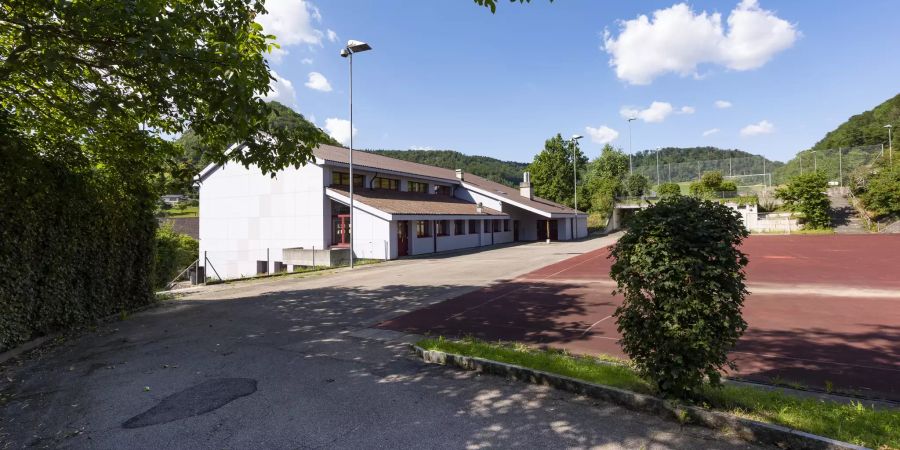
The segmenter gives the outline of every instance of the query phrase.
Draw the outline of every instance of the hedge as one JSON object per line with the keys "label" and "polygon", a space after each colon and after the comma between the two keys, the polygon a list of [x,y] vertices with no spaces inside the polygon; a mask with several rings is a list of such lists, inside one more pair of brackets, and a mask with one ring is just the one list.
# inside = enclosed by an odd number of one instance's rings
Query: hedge
{"label": "hedge", "polygon": [[147,183],[127,181],[75,157],[50,159],[33,151],[6,128],[0,128],[0,264],[0,352],[39,335],[65,328],[92,323],[103,317],[140,307],[152,302],[151,271],[153,266],[155,222],[152,212],[153,197]]}

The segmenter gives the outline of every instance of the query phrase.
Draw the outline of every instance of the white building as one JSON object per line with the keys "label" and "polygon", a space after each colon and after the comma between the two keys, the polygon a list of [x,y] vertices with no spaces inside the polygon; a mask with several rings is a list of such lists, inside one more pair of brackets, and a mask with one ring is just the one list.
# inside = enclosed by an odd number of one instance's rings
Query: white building
{"label": "white building", "polygon": [[354,151],[354,233],[349,231],[349,149],[324,145],[314,150],[314,161],[297,169],[289,168],[269,177],[253,166],[248,169],[239,164],[211,165],[200,174],[200,260],[209,277],[232,278],[288,269],[288,265],[327,264],[342,252],[346,255],[351,235],[356,258],[391,259],[411,255],[487,246],[518,241],[566,240],[588,236],[586,215],[559,204],[533,196],[528,174],[518,190],[468,173],[419,164],[359,151]]}

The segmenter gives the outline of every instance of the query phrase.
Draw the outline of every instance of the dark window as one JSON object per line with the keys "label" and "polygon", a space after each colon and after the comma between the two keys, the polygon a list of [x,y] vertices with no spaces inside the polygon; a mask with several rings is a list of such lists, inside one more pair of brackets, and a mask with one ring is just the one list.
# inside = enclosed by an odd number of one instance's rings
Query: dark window
{"label": "dark window", "polygon": [[504,219],[506,220],[503,220],[504,231],[508,232],[509,230],[510,232],[510,220],[508,219]]}
{"label": "dark window", "polygon": [[457,235],[465,235],[466,233],[465,225],[466,220],[455,220],[454,223],[454,234]]}
{"label": "dark window", "polygon": [[[332,179],[333,185],[342,186],[349,186],[349,173],[345,172],[333,172]],[[362,187],[364,184],[364,175],[354,174],[354,187]]]}
{"label": "dark window", "polygon": [[439,221],[435,221],[436,230],[435,231],[437,236],[445,236],[449,235],[449,225],[447,220],[441,220]]}
{"label": "dark window", "polygon": [[471,234],[477,234],[478,230],[479,220],[469,220],[468,223],[468,233]]}
{"label": "dark window", "polygon": [[501,220],[497,219],[496,219],[492,221],[493,223],[493,231],[496,232],[500,232],[501,230]]}
{"label": "dark window", "polygon": [[428,191],[428,183],[424,183],[412,181],[408,181],[408,192],[427,193]]}
{"label": "dark window", "polygon": [[373,188],[378,189],[399,190],[399,179],[393,179],[377,177],[373,181]]}
{"label": "dark window", "polygon": [[440,195],[448,196],[452,196],[452,188],[449,186],[443,186],[437,185],[439,186],[435,186],[435,194]]}
{"label": "dark window", "polygon": [[491,221],[486,219],[486,220],[483,221],[483,232],[485,233],[489,233],[491,229],[490,226]]}
{"label": "dark window", "polygon": [[418,238],[426,237],[430,237],[430,225],[429,221],[423,221],[419,220],[421,221],[416,221],[416,234]]}

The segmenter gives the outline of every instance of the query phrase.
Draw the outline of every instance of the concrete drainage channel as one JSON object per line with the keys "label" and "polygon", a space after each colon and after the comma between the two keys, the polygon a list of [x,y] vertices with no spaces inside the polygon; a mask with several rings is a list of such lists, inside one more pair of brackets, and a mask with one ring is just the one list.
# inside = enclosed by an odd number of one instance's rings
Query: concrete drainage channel
{"label": "concrete drainage channel", "polygon": [[515,380],[544,385],[616,404],[632,410],[652,413],[670,419],[700,425],[717,430],[727,429],[748,442],[777,446],[782,448],[818,450],[863,450],[867,448],[776,425],[759,422],[719,412],[709,411],[695,406],[678,406],[656,397],[645,395],[514,365],[479,358],[469,357],[432,350],[426,350],[416,345],[410,345],[417,356],[427,363],[454,366],[467,370],[501,376]]}

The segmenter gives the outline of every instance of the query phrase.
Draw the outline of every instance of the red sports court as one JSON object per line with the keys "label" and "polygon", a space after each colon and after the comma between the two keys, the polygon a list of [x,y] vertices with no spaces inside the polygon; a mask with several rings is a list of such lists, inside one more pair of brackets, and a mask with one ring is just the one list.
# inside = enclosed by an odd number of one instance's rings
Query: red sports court
{"label": "red sports court", "polygon": [[[796,382],[822,390],[828,383],[838,390],[855,392],[866,396],[900,401],[900,235],[832,235],[828,236],[750,236],[742,246],[750,261],[747,270],[748,295],[743,315],[750,326],[732,354],[739,367],[734,376],[759,382]],[[489,340],[517,341],[551,346],[589,354],[604,353],[623,357],[613,314],[622,297],[610,295],[615,285],[609,278],[609,248],[601,248],[536,270],[530,273],[384,322],[379,327],[406,332],[450,336],[473,336]]]}

